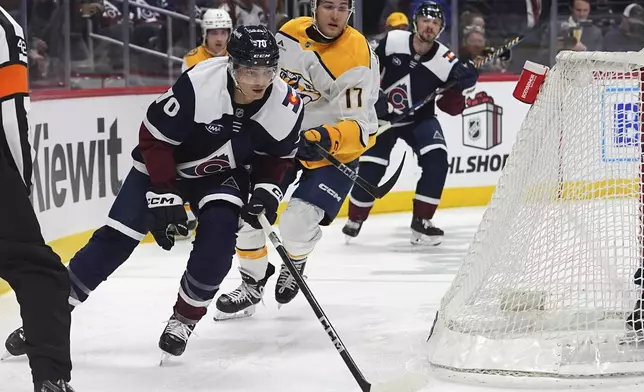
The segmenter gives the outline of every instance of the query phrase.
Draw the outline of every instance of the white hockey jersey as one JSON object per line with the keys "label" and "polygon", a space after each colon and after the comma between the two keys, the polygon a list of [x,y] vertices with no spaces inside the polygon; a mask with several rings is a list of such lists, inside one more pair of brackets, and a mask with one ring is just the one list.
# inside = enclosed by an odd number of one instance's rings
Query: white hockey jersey
{"label": "white hockey jersey", "polygon": [[262,170],[252,170],[273,179],[259,181],[280,183],[282,174],[272,169],[279,169],[282,160],[291,161],[296,154],[304,107],[296,91],[281,80],[275,79],[263,98],[248,104],[237,104],[233,99],[235,85],[228,72],[228,58],[221,57],[202,61],[180,76],[173,86],[150,105],[143,121],[138,145],[133,152],[136,169],[149,175],[154,186],[172,188],[175,178],[193,179],[223,172],[248,165]]}
{"label": "white hockey jersey", "polygon": [[[374,143],[378,125],[377,115],[374,106],[378,98],[380,80],[378,59],[369,46],[364,36],[349,26],[339,38],[331,42],[321,42],[312,38],[318,36],[310,17],[302,17],[290,21],[284,25],[276,35],[277,42],[280,49],[280,77],[293,87],[299,90],[300,96],[307,107],[302,126],[304,130],[322,126],[328,130],[333,143],[338,143],[338,147],[334,154],[336,158],[345,163],[355,160]],[[310,169],[330,164],[325,160],[317,162],[302,162],[304,166]]]}

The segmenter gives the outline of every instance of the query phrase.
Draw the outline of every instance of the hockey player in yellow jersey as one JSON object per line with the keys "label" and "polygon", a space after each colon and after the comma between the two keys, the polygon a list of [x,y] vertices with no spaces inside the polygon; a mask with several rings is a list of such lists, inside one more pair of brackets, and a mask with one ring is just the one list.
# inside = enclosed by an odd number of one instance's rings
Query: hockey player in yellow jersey
{"label": "hockey player in yellow jersey", "polygon": [[[297,155],[302,171],[300,179],[280,220],[279,228],[284,245],[301,274],[309,256],[322,236],[321,226],[330,225],[354,183],[317,153],[312,143],[318,143],[332,153],[336,158],[350,167],[357,167],[357,158],[375,143],[378,124],[375,106],[379,93],[379,69],[378,58],[371,50],[364,36],[347,24],[354,9],[353,0],[311,0],[312,17],[297,18],[285,24],[276,35],[280,51],[280,77],[297,90],[306,107],[302,128],[302,138]],[[216,303],[217,311],[216,320],[248,316],[254,312],[254,306],[261,301],[266,282],[276,269],[268,262],[264,233],[257,227],[245,225],[238,234],[237,247],[242,283],[236,290],[220,296]],[[300,290],[286,267],[282,265],[275,288],[275,297],[279,304],[289,303]],[[287,187],[295,178],[295,173],[284,180],[283,188]]]}
{"label": "hockey player in yellow jersey", "polygon": [[228,56],[226,48],[233,28],[232,20],[227,12],[221,9],[207,9],[203,14],[201,23],[203,38],[203,44],[193,49],[184,57],[184,61],[182,65],[182,72],[202,61],[215,57]]}

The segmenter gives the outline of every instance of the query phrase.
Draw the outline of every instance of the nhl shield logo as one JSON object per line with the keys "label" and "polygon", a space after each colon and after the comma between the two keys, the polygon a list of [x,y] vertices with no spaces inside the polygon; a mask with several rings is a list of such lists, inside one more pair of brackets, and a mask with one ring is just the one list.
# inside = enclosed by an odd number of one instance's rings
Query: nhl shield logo
{"label": "nhl shield logo", "polygon": [[502,143],[502,120],[503,108],[494,102],[494,98],[490,96],[484,91],[475,93],[473,97],[466,98],[466,108],[462,111],[463,137],[463,145],[474,148],[484,150],[488,150],[494,148]]}
{"label": "nhl shield logo", "polygon": [[468,134],[471,140],[476,140],[480,138],[481,134],[480,118],[476,117],[477,118],[472,118],[468,119],[469,126],[468,127]]}
{"label": "nhl shield logo", "polygon": [[238,108],[237,108],[235,112],[235,116],[238,118],[242,118],[244,115],[244,109]]}

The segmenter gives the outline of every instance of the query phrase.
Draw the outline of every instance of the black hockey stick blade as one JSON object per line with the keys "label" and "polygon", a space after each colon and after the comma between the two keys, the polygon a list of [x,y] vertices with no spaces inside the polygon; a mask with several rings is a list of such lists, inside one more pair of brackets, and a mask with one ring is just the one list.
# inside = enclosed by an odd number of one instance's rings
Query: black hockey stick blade
{"label": "black hockey stick blade", "polygon": [[379,187],[370,183],[358,175],[356,171],[350,168],[341,162],[323,147],[317,143],[313,143],[316,147],[319,154],[339,170],[376,199],[380,199],[386,195],[394,186],[400,175],[403,167],[406,154],[404,154],[402,162],[390,180],[389,179],[386,183]]}
{"label": "black hockey stick blade", "polygon": [[264,232],[273,245],[296,282],[319,321],[357,383],[363,392],[415,392],[426,386],[428,381],[427,377],[423,374],[417,373],[409,373],[401,377],[382,384],[372,384],[366,379],[348,351],[337,332],[319,304],[308,285],[294,265],[282,243],[279,237],[275,232],[263,213],[257,216]]}
{"label": "black hockey stick blade", "polygon": [[397,169],[390,179],[376,189],[374,192],[378,194],[373,196],[377,198],[377,199],[381,199],[383,197],[388,193],[389,193],[396,183],[401,174],[404,164],[406,156],[406,152],[404,152],[401,162]]}
{"label": "black hockey stick blade", "polygon": [[[539,18],[538,23],[533,27],[525,31],[521,34],[513,38],[497,49],[482,59],[476,62],[475,67],[478,69],[484,65],[499,58],[505,53],[522,42],[531,34],[535,32],[540,32],[543,28],[549,24],[552,5],[552,0],[542,0],[542,13]],[[400,122],[413,113],[435,99],[437,95],[442,94],[443,92],[452,88],[456,85],[456,81],[451,81],[441,88],[438,89],[422,100],[379,127],[378,132],[378,136],[392,128],[395,124]]]}

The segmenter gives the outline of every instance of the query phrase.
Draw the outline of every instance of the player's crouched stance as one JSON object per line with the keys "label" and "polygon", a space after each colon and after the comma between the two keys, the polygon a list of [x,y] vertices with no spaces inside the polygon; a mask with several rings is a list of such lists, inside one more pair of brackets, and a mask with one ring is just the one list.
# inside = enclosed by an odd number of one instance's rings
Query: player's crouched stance
{"label": "player's crouched stance", "polygon": [[139,144],[133,152],[135,163],[111,209],[107,225],[96,231],[88,244],[75,255],[68,266],[72,284],[69,304],[78,306],[127,259],[149,230],[158,244],[167,251],[173,247],[176,235],[187,233],[187,217],[183,204],[188,200],[199,220],[187,267],[182,277],[174,310],[159,340],[159,346],[164,353],[175,356],[181,355],[196,324],[204,316],[222,281],[231,267],[241,217],[251,224],[258,225],[257,217],[263,210],[268,220],[274,222],[282,193],[279,187],[285,172],[292,167],[297,148],[304,107],[295,91],[276,76],[279,52],[275,38],[264,26],[241,26],[233,32],[229,46],[230,57],[212,59],[200,63],[182,75],[170,89],[151,104],[141,127]]}

